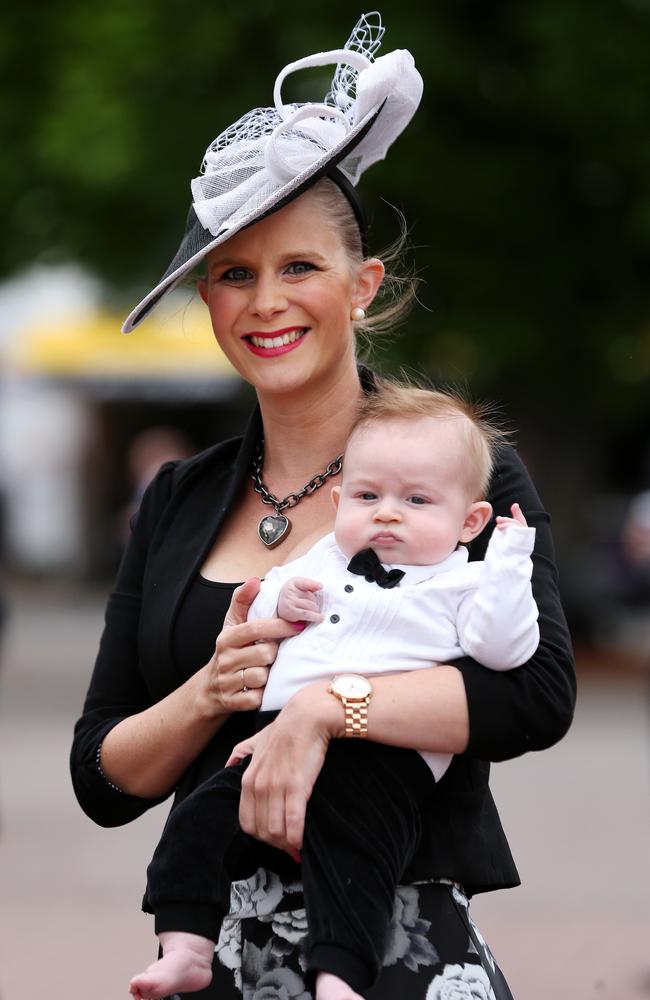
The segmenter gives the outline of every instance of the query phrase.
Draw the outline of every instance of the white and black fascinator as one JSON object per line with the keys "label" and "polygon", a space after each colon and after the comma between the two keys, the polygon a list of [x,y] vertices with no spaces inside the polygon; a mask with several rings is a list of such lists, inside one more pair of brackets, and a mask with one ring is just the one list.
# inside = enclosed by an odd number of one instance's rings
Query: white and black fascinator
{"label": "white and black fascinator", "polygon": [[[275,80],[273,107],[253,109],[219,135],[207,149],[199,176],[191,182],[192,198],[185,233],[175,257],[157,285],[128,316],[122,328],[125,333],[134,329],[160,301],[207,253],[234,234],[284,206],[327,174],[339,185],[350,201],[363,232],[362,212],[354,188],[362,173],[372,164],[384,158],[390,146],[408,124],[420,102],[423,84],[410,52],[399,49],[375,59],[384,31],[378,11],[362,15],[343,49],[313,54],[287,65]],[[281,87],[288,76],[300,69],[337,64],[331,88],[321,103],[284,104]]]}

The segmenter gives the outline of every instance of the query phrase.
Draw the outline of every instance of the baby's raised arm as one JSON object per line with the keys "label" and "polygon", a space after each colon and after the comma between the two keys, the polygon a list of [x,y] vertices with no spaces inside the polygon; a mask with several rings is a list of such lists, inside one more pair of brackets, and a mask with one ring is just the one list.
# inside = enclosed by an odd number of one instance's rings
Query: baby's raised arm
{"label": "baby's raised arm", "polygon": [[512,517],[510,517],[499,515],[496,518],[496,527],[500,530],[507,530],[508,527],[515,524],[519,524],[524,527],[529,526],[519,504],[515,502],[511,506]]}
{"label": "baby's raised arm", "polygon": [[459,609],[457,627],[462,648],[481,664],[493,670],[504,671],[526,663],[534,653],[539,643],[538,610],[533,596],[531,582],[533,567],[531,556],[534,546],[535,528],[529,527],[518,503],[513,503],[510,508],[512,517],[496,516],[496,528],[488,543],[477,588],[464,599]]}

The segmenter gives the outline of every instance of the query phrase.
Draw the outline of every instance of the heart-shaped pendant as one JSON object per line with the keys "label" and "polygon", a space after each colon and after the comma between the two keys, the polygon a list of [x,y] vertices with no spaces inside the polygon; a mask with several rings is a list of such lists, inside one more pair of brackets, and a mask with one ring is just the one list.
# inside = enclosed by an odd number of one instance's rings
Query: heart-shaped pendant
{"label": "heart-shaped pendant", "polygon": [[291,528],[291,523],[285,515],[282,514],[266,515],[259,523],[258,528],[258,534],[262,542],[270,549],[274,548],[289,532]]}

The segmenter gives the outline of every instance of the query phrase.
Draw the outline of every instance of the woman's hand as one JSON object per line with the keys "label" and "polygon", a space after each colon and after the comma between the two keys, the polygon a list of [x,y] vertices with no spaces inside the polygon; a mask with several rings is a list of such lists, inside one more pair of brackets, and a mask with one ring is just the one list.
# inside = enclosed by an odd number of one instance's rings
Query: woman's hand
{"label": "woman's hand", "polygon": [[212,657],[209,662],[169,695],[143,711],[123,719],[109,731],[102,744],[101,766],[108,780],[135,797],[152,798],[168,795],[233,712],[259,708],[270,665],[275,659],[280,639],[296,633],[295,627],[277,618],[247,621],[248,610],[260,587],[259,578],[250,578],[235,591]]}
{"label": "woman's hand", "polygon": [[329,709],[333,709],[333,717],[338,719],[337,705],[322,683],[304,688],[290,700],[271,724],[253,736],[235,746],[227,763],[232,764],[251,754],[253,758],[243,776],[239,814],[241,827],[248,834],[288,853],[295,859],[302,846],[306,806],[324,761],[330,738],[333,734],[332,719],[328,720]]}
{"label": "woman's hand", "polygon": [[204,669],[205,679],[204,695],[208,701],[208,711],[212,714],[230,713],[256,709],[260,707],[270,667],[276,658],[279,641],[297,633],[295,626],[278,618],[247,621],[248,611],[260,588],[260,579],[254,576],[235,589],[230,606],[224,620],[224,626],[217,639],[214,654]]}

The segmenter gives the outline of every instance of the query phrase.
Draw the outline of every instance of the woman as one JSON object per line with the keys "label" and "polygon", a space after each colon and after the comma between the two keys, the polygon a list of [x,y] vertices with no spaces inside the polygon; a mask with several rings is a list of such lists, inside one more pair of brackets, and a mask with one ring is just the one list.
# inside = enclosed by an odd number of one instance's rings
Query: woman
{"label": "woman", "polygon": [[[280,620],[246,623],[247,610],[269,568],[295,558],[333,528],[333,510],[323,482],[335,474],[360,395],[372,390],[372,374],[356,366],[354,336],[383,279],[382,262],[365,256],[362,213],[350,181],[385,152],[416,109],[422,84],[407,52],[372,60],[380,32],[363,17],[345,48],[288,66],[276,83],[275,108],[254,111],[221,136],[206,153],[205,173],[193,182],[194,202],[181,248],[161,282],[126,321],[130,330],[196,262],[206,259],[206,275],[198,282],[220,346],[241,375],[255,387],[259,403],[243,439],[223,443],[188,461],[164,465],[143,500],[108,609],[100,651],[71,755],[74,787],[83,809],[103,826],[125,823],[175,791],[178,802],[227,759],[236,744],[253,755],[242,786],[241,826],[259,842],[257,877],[234,887],[232,912],[217,947],[211,991],[206,997],[308,997],[300,964],[300,943],[304,936],[298,867],[291,857],[299,843],[306,804],[333,734],[340,734],[342,705],[322,684],[303,689],[267,727],[256,712],[279,642],[293,631]],[[506,514],[514,497],[537,532],[533,588],[540,615],[541,645],[531,661],[511,674],[494,673],[467,659],[416,673],[378,677],[368,716],[368,736],[377,742],[457,755],[440,785],[415,857],[396,898],[393,935],[379,982],[367,996],[383,1000],[401,993],[414,1000],[448,995],[508,999],[510,991],[468,915],[467,895],[518,883],[518,877],[487,785],[488,763],[552,744],[566,732],[573,709],[574,683],[570,646],[559,601],[547,517],[516,453],[505,450],[489,496],[496,514]],[[327,105],[284,106],[281,99],[281,81],[295,67],[339,62]],[[480,536],[471,557],[481,559],[487,539]],[[261,499],[276,509],[267,517]]]}

